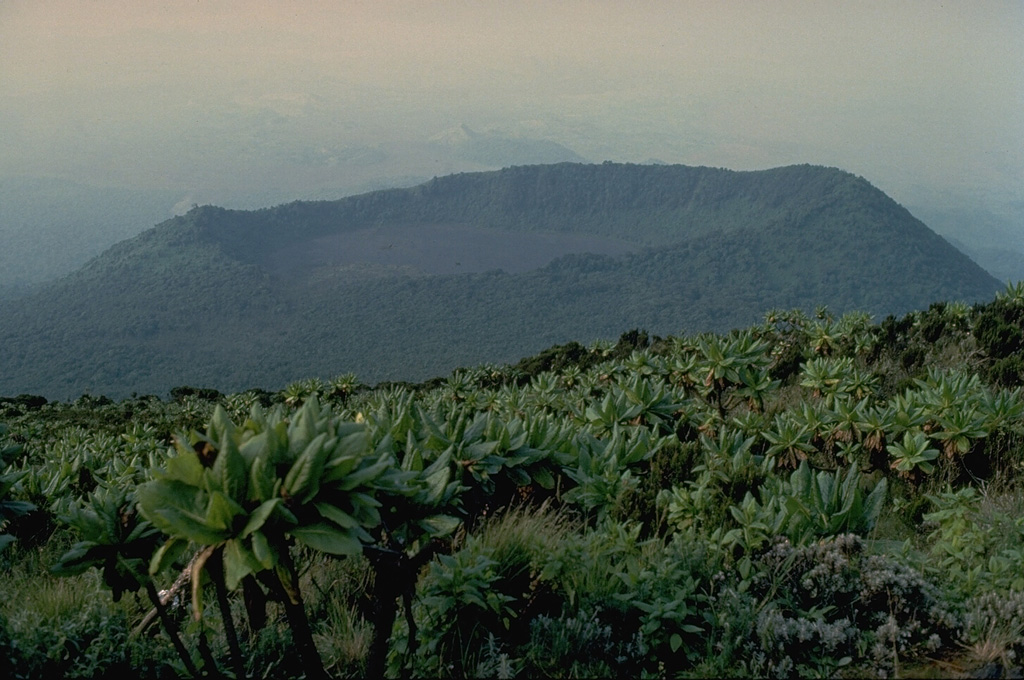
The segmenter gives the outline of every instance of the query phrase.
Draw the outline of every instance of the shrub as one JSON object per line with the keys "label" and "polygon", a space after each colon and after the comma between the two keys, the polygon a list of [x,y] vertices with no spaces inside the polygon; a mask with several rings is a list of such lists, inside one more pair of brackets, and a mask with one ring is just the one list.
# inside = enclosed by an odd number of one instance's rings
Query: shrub
{"label": "shrub", "polygon": [[938,588],[913,569],[886,556],[866,554],[864,540],[848,533],[800,548],[782,539],[756,560],[750,592],[760,604],[756,622],[746,649],[754,675],[777,677],[835,674],[840,667],[866,667],[885,672],[896,672],[900,663],[952,645],[960,623],[954,610],[945,602]]}
{"label": "shrub", "polygon": [[645,656],[648,650],[641,631],[636,633],[633,639],[626,641],[616,638],[612,626],[602,621],[597,610],[579,612],[572,615],[564,614],[556,618],[540,615],[530,623],[531,636],[528,644],[524,649],[524,676],[529,677],[575,678],[623,676],[625,668],[637,668],[637,661]]}
{"label": "shrub", "polygon": [[1014,590],[1006,592],[991,592],[969,598],[964,607],[964,621],[960,641],[978,664],[997,664],[1006,667],[1017,665],[1020,659],[1024,658],[1024,591]]}
{"label": "shrub", "polygon": [[[49,606],[42,603],[38,611],[33,608],[38,601],[29,602],[16,614],[8,614],[6,621],[0,614],[0,650],[4,657],[4,676],[13,680],[43,678],[145,677],[177,676],[176,660],[170,647],[149,638],[132,638],[131,621],[125,608],[113,606],[101,597],[83,598],[76,595],[74,607],[62,608],[58,616],[48,616]],[[37,589],[35,598],[43,597],[42,592]]]}

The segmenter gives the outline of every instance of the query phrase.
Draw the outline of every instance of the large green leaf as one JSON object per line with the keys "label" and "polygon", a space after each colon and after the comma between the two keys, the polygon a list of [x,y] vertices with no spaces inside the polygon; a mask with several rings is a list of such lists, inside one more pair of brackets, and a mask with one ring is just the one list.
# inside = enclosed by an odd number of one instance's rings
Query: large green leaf
{"label": "large green leaf", "polygon": [[22,501],[4,500],[0,505],[0,520],[24,516],[37,508],[33,503],[26,501]]}
{"label": "large green leaf", "polygon": [[275,498],[264,502],[259,506],[250,514],[247,522],[240,534],[240,537],[245,538],[255,531],[261,529],[267,520],[284,501],[280,498]]}
{"label": "large green leaf", "polygon": [[316,503],[315,506],[320,513],[322,517],[336,524],[343,530],[351,532],[355,537],[365,542],[372,542],[372,537],[363,527],[355,517],[336,506],[329,503]]}
{"label": "large green leaf", "polygon": [[338,439],[332,448],[329,466],[341,465],[343,460],[350,461],[356,461],[363,456],[367,449],[369,438],[365,425],[358,423],[338,423],[336,435]]}
{"label": "large green leaf", "polygon": [[265,430],[267,437],[267,448],[270,462],[275,464],[284,460],[288,459],[289,441],[288,424],[282,421],[274,424],[272,428]]}
{"label": "large green leaf", "polygon": [[342,530],[333,525],[326,522],[321,522],[314,524],[292,529],[289,533],[299,542],[319,551],[337,555],[355,555],[362,552],[362,544],[349,530]]}
{"label": "large green leaf", "polygon": [[222,405],[218,404],[215,408],[209,423],[207,430],[207,435],[219,450],[223,448],[227,441],[232,440],[236,429],[233,422]]}
{"label": "large green leaf", "polygon": [[884,477],[878,483],[865,500],[863,504],[863,512],[864,530],[869,530],[873,528],[881,512],[886,497],[887,489],[887,481]]}
{"label": "large green leaf", "polygon": [[203,520],[195,515],[175,508],[165,508],[155,512],[149,519],[155,525],[160,527],[167,534],[187,539],[201,545],[215,545],[221,543],[230,536],[229,532],[214,529],[205,524]]}
{"label": "large green leaf", "polygon": [[253,555],[263,568],[268,569],[272,568],[278,563],[279,555],[277,546],[273,545],[262,532],[257,531],[251,535],[251,542]]}
{"label": "large green leaf", "polygon": [[168,480],[155,480],[138,486],[136,492],[140,513],[156,527],[170,536],[184,538],[203,545],[217,544],[229,538],[229,533],[209,526],[206,521],[207,509],[202,501],[205,496],[200,489],[178,481]]}
{"label": "large green leaf", "polygon": [[267,431],[263,431],[250,437],[243,443],[239,446],[239,451],[246,463],[251,467],[256,458],[261,457],[267,457],[269,450],[269,435]]}
{"label": "large green leaf", "polygon": [[284,480],[284,490],[290,497],[295,499],[300,503],[305,504],[315,497],[319,491],[321,479],[329,450],[325,445],[328,437],[327,433],[321,433],[312,438],[295,461]]}
{"label": "large green leaf", "polygon": [[360,486],[364,485],[380,476],[392,463],[390,456],[385,455],[374,464],[356,470],[343,479],[337,489],[344,491],[350,491]]}
{"label": "large green leaf", "polygon": [[330,520],[338,525],[342,528],[348,530],[359,526],[358,521],[349,514],[336,506],[329,503],[317,503],[313,504],[323,517]]}
{"label": "large green leaf", "polygon": [[319,404],[315,396],[307,400],[303,406],[297,412],[291,425],[288,429],[288,450],[293,452],[304,451],[317,435],[323,432],[320,421]]}
{"label": "large green leaf", "polygon": [[484,441],[474,443],[466,447],[463,451],[463,455],[464,459],[480,460],[492,454],[498,447],[500,442],[496,441]]}
{"label": "large green leaf", "polygon": [[411,471],[418,472],[423,470],[424,464],[422,453],[420,449],[415,443],[413,433],[409,432],[409,442],[406,446],[405,453],[401,462],[401,469],[405,471]]}
{"label": "large green leaf", "polygon": [[225,584],[229,590],[235,590],[243,578],[249,574],[261,571],[264,567],[251,550],[248,549],[240,539],[232,539],[225,543],[222,553],[223,557]]}
{"label": "large green leaf", "polygon": [[521,468],[516,467],[506,471],[511,481],[519,487],[523,487],[529,485],[531,481],[531,477],[526,471]]}
{"label": "large green leaf", "polygon": [[264,451],[253,459],[249,470],[250,484],[250,496],[256,500],[264,502],[274,498],[278,491],[277,484],[278,478],[268,451]]}
{"label": "large green leaf", "polygon": [[539,467],[531,471],[532,480],[545,489],[554,489],[556,481],[551,472],[547,468]]}
{"label": "large green leaf", "polygon": [[23,470],[0,475],[0,498],[2,498],[13,488],[15,484],[28,474],[28,470]]}
{"label": "large green leaf", "polygon": [[859,487],[861,476],[854,462],[849,468],[841,486],[838,481],[839,471],[836,472],[836,485],[839,489],[838,496],[841,506],[832,513],[842,518],[842,525],[852,528],[851,523],[855,524],[859,523],[860,507],[862,495]]}
{"label": "large green leaf", "polygon": [[71,549],[64,553],[61,557],[50,569],[51,573],[60,576],[70,576],[79,574],[95,566],[101,566],[105,558],[104,552],[97,550],[98,544],[92,541],[82,541],[75,544]]}
{"label": "large green leaf", "polygon": [[165,472],[156,474],[160,478],[179,481],[185,484],[195,487],[201,487],[205,470],[196,453],[190,449],[184,449],[179,446],[177,455],[171,457],[167,460]]}
{"label": "large green leaf", "polygon": [[210,474],[213,485],[229,497],[242,503],[246,500],[247,488],[247,467],[234,439],[226,434],[219,446],[219,450]]}
{"label": "large green leaf", "polygon": [[211,495],[205,519],[206,526],[216,530],[233,533],[237,517],[245,514],[244,508],[225,494],[219,491],[214,491]]}
{"label": "large green leaf", "polygon": [[370,527],[378,525],[381,521],[381,517],[378,509],[382,504],[373,497],[363,493],[357,492],[352,492],[349,498],[352,506],[351,513],[356,519],[360,525]]}
{"label": "large green leaf", "polygon": [[323,484],[329,484],[344,478],[350,474],[359,465],[362,460],[362,454],[337,456],[330,459],[326,465],[322,480]]}
{"label": "large green leaf", "polygon": [[171,538],[162,544],[153,554],[150,561],[149,571],[150,575],[155,575],[171,565],[181,556],[187,547],[189,542],[180,538]]}
{"label": "large green leaf", "polygon": [[423,501],[425,505],[435,505],[442,499],[446,488],[451,478],[451,468],[446,464],[442,465],[431,465],[425,473],[426,493]]}
{"label": "large green leaf", "polygon": [[417,522],[417,524],[429,534],[433,536],[445,536],[455,531],[461,525],[461,520],[457,517],[449,515],[433,515]]}

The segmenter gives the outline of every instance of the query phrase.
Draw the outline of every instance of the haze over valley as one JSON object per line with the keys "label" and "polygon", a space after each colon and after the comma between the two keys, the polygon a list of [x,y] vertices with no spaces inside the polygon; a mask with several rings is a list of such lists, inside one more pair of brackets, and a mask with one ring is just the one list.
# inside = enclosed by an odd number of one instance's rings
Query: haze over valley
{"label": "haze over valley", "polygon": [[381,188],[412,185],[449,173],[564,161],[666,162],[746,170],[805,163],[837,167],[865,177],[1003,279],[1024,274],[1024,86],[1024,6],[1011,0],[973,3],[655,2],[641,3],[440,3],[222,2],[218,3],[13,1],[0,5],[0,127],[5,133],[0,173],[0,291],[46,281],[74,270],[103,249],[198,204],[250,209],[304,199],[331,199]]}
{"label": "haze over valley", "polygon": [[[986,297],[996,283],[1024,279],[1024,10],[1020,2],[930,3],[703,2],[339,3],[14,2],[0,3],[0,122],[5,144],[0,165],[0,299],[6,301],[5,390],[133,390],[165,390],[169,381],[285,380],[305,370],[353,370],[375,378],[418,378],[468,361],[505,360],[555,341],[617,336],[631,327],[667,332],[747,324],[769,305],[829,303],[884,314],[931,302],[928,295]],[[418,347],[395,345],[388,351],[416,355],[407,361],[353,353],[314,360],[347,322],[353,343],[380,351],[414,321],[426,329]],[[206,328],[219,313],[242,344],[171,360],[195,324]],[[886,298],[866,268],[829,271],[834,262],[893,262],[930,253]],[[462,324],[503,328],[466,345],[446,334]],[[821,257],[809,258],[801,218],[820,231]],[[337,314],[316,329],[302,315]],[[275,365],[271,348],[298,355]],[[253,366],[224,368],[232,353]],[[272,327],[248,331],[260,312]],[[809,185],[779,186],[780,176]]]}

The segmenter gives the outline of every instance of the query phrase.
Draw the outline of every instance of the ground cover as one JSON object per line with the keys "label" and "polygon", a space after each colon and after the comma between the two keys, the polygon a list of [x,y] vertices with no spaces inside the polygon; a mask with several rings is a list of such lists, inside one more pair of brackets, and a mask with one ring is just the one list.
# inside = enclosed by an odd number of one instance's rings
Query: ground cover
{"label": "ground cover", "polygon": [[232,676],[237,677],[955,677],[1019,673],[1024,644],[1024,452],[1024,358],[1024,286],[1010,286],[988,304],[939,303],[897,319],[772,310],[759,325],[720,334],[656,338],[635,329],[614,342],[557,346],[517,364],[473,366],[425,383],[364,385],[352,374],[294,382],[279,392],[252,390],[230,394],[183,385],[167,400],[146,396],[117,401],[96,397],[53,403],[28,395],[0,399],[0,647],[10,677],[89,677],[121,671],[140,677]]}

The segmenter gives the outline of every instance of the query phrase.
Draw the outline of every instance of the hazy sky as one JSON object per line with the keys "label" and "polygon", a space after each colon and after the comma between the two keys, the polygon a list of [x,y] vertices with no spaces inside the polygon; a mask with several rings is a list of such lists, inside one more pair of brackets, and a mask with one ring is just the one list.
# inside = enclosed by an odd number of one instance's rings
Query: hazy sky
{"label": "hazy sky", "polygon": [[330,149],[338,153],[384,144],[419,142],[455,126],[557,140],[590,160],[661,161],[745,169],[809,162],[854,171],[901,200],[961,195],[992,201],[1024,200],[1024,1],[747,1],[532,1],[204,2],[0,0],[0,174],[58,176],[96,183],[213,192],[268,186],[295,173],[309,153]]}

